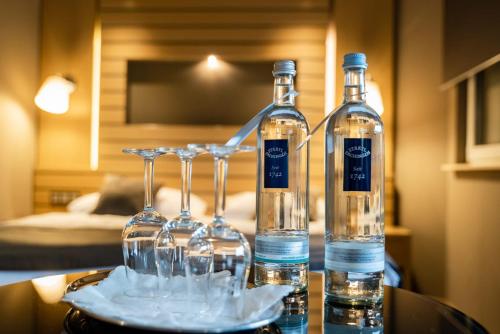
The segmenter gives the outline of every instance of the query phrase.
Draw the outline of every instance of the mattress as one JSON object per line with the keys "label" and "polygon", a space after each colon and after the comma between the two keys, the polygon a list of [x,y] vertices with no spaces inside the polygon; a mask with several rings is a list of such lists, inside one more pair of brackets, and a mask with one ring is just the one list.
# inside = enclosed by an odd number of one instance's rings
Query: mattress
{"label": "mattress", "polygon": [[46,214],[34,215],[7,221],[0,224],[0,270],[44,270],[69,269],[116,265],[122,263],[121,240],[121,232],[129,217],[109,215],[93,215],[78,213],[48,213]]}
{"label": "mattress", "polygon": [[[130,217],[110,215],[95,215],[82,213],[56,212],[29,216],[4,222],[0,226],[0,270],[46,270],[84,268],[100,266],[114,266],[122,263],[121,240],[121,232]],[[324,247],[324,222],[311,222],[310,227],[310,270],[319,270],[323,269]],[[253,249],[255,229],[255,221],[235,218],[229,218],[230,225],[244,233]],[[210,217],[204,217],[200,220],[210,222]]]}

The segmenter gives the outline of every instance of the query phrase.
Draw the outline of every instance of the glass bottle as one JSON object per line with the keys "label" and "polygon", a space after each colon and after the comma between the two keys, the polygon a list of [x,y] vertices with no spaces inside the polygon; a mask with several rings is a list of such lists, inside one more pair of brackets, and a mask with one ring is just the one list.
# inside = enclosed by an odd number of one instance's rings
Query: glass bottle
{"label": "glass bottle", "polygon": [[295,108],[295,98],[293,94],[284,95],[294,91],[295,63],[289,60],[275,62],[273,74],[275,79],[274,90],[274,107],[260,122],[257,133],[258,159],[257,184],[257,227],[255,245],[255,284],[258,286],[266,284],[286,284],[296,286],[296,292],[307,288],[309,259],[308,209],[309,165],[309,144],[297,150],[298,145],[304,141],[309,133],[309,127],[305,117]]}
{"label": "glass bottle", "polygon": [[325,161],[326,178],[325,201],[325,290],[327,297],[338,303],[355,304],[378,303],[383,297],[384,257],[384,136],[382,120],[375,110],[366,104],[365,73],[367,66],[365,54],[354,53],[344,55],[345,86],[343,103],[328,121],[326,127],[326,144]]}

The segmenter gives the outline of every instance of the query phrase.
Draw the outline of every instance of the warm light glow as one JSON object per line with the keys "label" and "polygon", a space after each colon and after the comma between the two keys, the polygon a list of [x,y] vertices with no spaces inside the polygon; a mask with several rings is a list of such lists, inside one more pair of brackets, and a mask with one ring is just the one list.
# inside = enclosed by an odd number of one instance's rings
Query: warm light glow
{"label": "warm light glow", "polygon": [[75,83],[63,77],[54,75],[47,78],[39,90],[35,97],[35,104],[41,109],[49,113],[60,114],[67,112],[69,109],[69,102],[70,94],[75,90]]}
{"label": "warm light glow", "polygon": [[100,83],[101,61],[101,27],[98,17],[94,24],[93,49],[92,72],[91,120],[90,156],[90,170],[98,170],[99,148],[99,123],[100,101]]}
{"label": "warm light glow", "polygon": [[63,296],[66,288],[66,275],[56,275],[34,279],[32,281],[33,286],[34,284],[35,289],[40,297],[45,303],[52,304],[59,302]]}
{"label": "warm light glow", "polygon": [[214,69],[218,68],[219,64],[218,58],[214,55],[209,55],[207,59],[207,65],[209,69]]}
{"label": "warm light glow", "polygon": [[336,59],[336,30],[334,22],[332,20],[327,29],[327,33],[325,43],[326,50],[325,61],[325,108],[324,112],[327,116],[335,107],[335,91],[336,87],[335,82],[336,73],[335,69]]}
{"label": "warm light glow", "polygon": [[371,107],[380,115],[382,115],[384,111],[384,107],[381,93],[379,85],[374,81],[369,78],[367,78],[366,83],[366,93],[367,91],[366,103]]}

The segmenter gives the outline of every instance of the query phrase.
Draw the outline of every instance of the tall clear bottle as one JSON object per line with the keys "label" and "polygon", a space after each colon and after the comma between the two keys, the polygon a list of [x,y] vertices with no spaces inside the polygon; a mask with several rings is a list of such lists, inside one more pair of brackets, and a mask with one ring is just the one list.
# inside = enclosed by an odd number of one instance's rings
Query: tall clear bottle
{"label": "tall clear bottle", "polygon": [[326,166],[325,270],[325,290],[327,298],[335,302],[350,304],[367,304],[381,302],[383,297],[384,259],[384,133],[381,118],[373,109],[366,104],[365,73],[367,66],[365,55],[360,53],[345,54],[343,67],[345,74],[344,102],[329,120],[326,126],[326,151],[325,158]]}
{"label": "tall clear bottle", "polygon": [[309,126],[304,116],[296,109],[294,96],[286,94],[294,90],[295,65],[293,61],[286,60],[275,62],[273,74],[275,79],[274,90],[274,109],[261,120],[257,134],[258,159],[257,186],[257,226],[255,246],[255,284],[258,286],[266,284],[286,284],[295,286],[297,291],[307,289],[309,260],[308,206],[309,178],[309,144],[296,151],[297,146],[309,135]]}

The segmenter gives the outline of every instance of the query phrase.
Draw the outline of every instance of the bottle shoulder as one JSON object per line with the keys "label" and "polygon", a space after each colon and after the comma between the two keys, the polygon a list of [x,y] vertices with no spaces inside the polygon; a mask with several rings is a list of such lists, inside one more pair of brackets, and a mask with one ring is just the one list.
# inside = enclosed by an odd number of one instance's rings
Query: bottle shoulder
{"label": "bottle shoulder", "polygon": [[327,122],[326,127],[328,128],[333,127],[337,124],[345,122],[350,119],[355,118],[377,124],[383,126],[383,122],[379,114],[371,107],[364,103],[359,103],[351,102],[341,105],[339,108]]}
{"label": "bottle shoulder", "polygon": [[309,125],[304,115],[297,109],[293,106],[275,106],[272,110],[263,117],[260,123],[260,126],[264,125],[264,124],[278,120],[290,120],[297,121],[306,125],[309,130]]}

